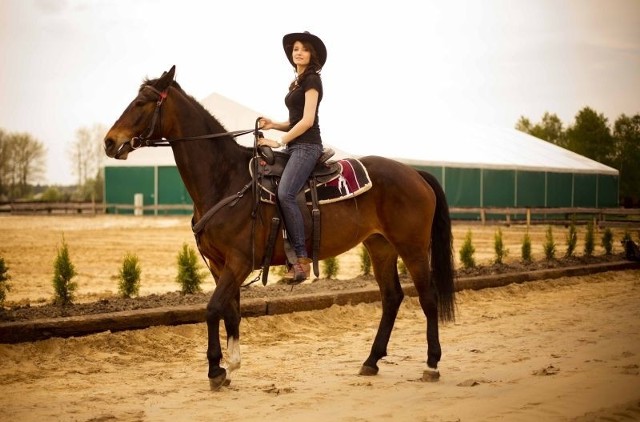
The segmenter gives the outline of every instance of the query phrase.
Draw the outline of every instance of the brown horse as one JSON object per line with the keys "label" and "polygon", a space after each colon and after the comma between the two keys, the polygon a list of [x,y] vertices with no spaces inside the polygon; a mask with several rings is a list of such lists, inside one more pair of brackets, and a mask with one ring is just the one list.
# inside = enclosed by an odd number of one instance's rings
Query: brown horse
{"label": "brown horse", "polygon": [[[251,222],[254,203],[250,195],[238,195],[251,181],[248,169],[255,149],[242,147],[209,112],[174,81],[175,66],[157,79],[144,81],[134,99],[106,135],[103,145],[108,156],[122,159],[139,146],[150,145],[149,139],[163,140],[171,146],[180,175],[194,203],[194,223],[198,223],[206,213],[216,207],[215,212],[204,225],[198,243],[215,279],[216,286],[207,307],[208,353],[210,387],[215,390],[229,383],[228,373],[240,367],[239,332],[240,318],[240,287],[251,272],[263,261],[271,220],[277,211],[273,205],[259,206],[254,226]],[[423,378],[438,379],[437,365],[441,357],[437,320],[453,321],[455,308],[451,224],[444,191],[434,176],[393,160],[371,156],[362,158],[374,186],[360,196],[322,206],[320,259],[337,256],[362,242],[368,250],[376,280],[380,289],[383,310],[377,333],[369,355],[360,369],[360,375],[375,375],[378,371],[377,361],[387,355],[387,347],[398,311],[404,296],[397,270],[397,259],[401,257],[413,281],[426,319],[427,365]],[[227,369],[220,366],[222,355],[219,328],[221,318],[225,324],[229,357]],[[285,265],[286,256],[280,234],[273,251],[272,264]]]}

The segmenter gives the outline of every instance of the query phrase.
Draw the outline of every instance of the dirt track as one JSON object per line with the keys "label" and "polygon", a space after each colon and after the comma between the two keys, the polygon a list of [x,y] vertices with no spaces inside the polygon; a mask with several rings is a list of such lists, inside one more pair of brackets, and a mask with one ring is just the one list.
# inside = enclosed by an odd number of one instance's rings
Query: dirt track
{"label": "dirt track", "polygon": [[424,318],[415,299],[407,299],[401,308],[389,348],[389,356],[382,361],[378,377],[361,377],[356,374],[370,347],[380,313],[379,304],[338,307],[320,311],[244,319],[241,326],[242,369],[232,375],[232,385],[216,393],[209,392],[206,377],[206,328],[204,324],[169,327],[0,346],[0,404],[3,420],[22,421],[54,420],[73,421],[271,421],[484,421],[489,420],[534,421],[600,420],[615,421],[637,420],[640,415],[640,273],[636,270],[513,285],[501,288],[462,292],[459,296],[457,322],[441,328],[443,359],[440,366],[442,377],[436,384],[419,381],[424,365]]}
{"label": "dirt track", "polygon": [[[326,310],[244,319],[241,326],[242,369],[232,375],[232,385],[216,393],[209,392],[206,376],[206,328],[204,324],[185,325],[0,346],[0,404],[3,420],[144,421],[201,421],[221,418],[228,421],[305,420],[375,421],[578,420],[632,420],[640,418],[640,272],[632,270],[459,293],[457,322],[441,328],[443,350],[442,379],[437,384],[419,381],[424,365],[424,318],[415,299],[405,300],[380,375],[370,378],[356,375],[371,345],[380,314],[379,304],[333,307]],[[143,267],[142,294],[175,290],[175,258],[183,241],[193,245],[187,218],[77,217],[32,218],[0,216],[0,254],[6,259],[13,277],[9,300],[37,303],[51,300],[51,265],[63,233],[79,274],[79,298],[85,301],[111,296],[116,290],[115,274],[126,251],[136,251]],[[458,252],[466,230],[472,229],[479,264],[491,261],[495,227],[454,226],[455,248]],[[517,260],[524,227],[502,227],[510,260]],[[339,257],[342,278],[352,278],[360,271],[356,250]],[[535,258],[541,258],[544,226],[531,230]],[[559,251],[563,251],[565,228],[554,228]],[[582,249],[583,232],[579,232],[579,254]]]}

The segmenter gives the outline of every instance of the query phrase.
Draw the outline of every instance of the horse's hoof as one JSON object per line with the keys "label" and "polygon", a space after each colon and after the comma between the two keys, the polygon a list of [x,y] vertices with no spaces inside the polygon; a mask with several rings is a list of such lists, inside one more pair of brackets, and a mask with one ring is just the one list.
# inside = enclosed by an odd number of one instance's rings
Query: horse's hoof
{"label": "horse's hoof", "polygon": [[377,374],[379,370],[377,367],[372,367],[363,365],[360,370],[359,375],[366,376],[370,376],[377,375]]}
{"label": "horse's hoof", "polygon": [[209,383],[211,391],[218,391],[222,386],[226,386],[230,385],[230,380],[226,378],[226,372],[224,372],[219,375],[213,378],[209,378]]}
{"label": "horse's hoof", "polygon": [[422,381],[427,382],[434,382],[438,381],[440,377],[440,372],[436,369],[427,369],[423,371],[422,380]]}

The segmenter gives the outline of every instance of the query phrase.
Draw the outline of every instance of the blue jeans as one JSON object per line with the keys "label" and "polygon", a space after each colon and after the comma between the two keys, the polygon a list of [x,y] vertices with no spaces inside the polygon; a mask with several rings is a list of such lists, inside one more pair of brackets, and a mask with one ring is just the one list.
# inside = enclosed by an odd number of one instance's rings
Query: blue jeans
{"label": "blue jeans", "polygon": [[323,150],[322,144],[305,144],[303,143],[287,146],[286,151],[290,156],[282,175],[278,189],[278,199],[285,222],[288,238],[298,258],[299,257],[307,257],[305,242],[304,222],[302,214],[296,199],[297,194],[301,191],[315,166]]}

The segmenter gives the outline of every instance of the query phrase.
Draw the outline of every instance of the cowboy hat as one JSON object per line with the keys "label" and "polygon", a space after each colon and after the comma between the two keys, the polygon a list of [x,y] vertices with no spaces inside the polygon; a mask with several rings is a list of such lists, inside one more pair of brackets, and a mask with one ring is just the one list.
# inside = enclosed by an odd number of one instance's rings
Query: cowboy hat
{"label": "cowboy hat", "polygon": [[318,56],[321,67],[325,64],[327,56],[327,51],[325,46],[321,39],[315,35],[314,35],[307,31],[300,33],[294,33],[286,34],[283,38],[283,45],[287,58],[294,67],[295,67],[292,57],[293,44],[297,41],[308,42],[313,46]]}

